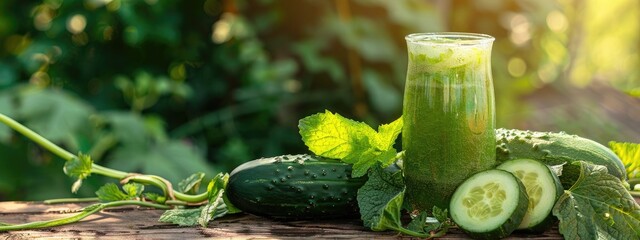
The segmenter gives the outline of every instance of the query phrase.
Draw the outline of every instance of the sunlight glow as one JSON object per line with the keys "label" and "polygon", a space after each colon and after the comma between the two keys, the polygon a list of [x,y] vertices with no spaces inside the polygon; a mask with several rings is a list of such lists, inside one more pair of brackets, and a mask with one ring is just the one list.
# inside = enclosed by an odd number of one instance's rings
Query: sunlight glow
{"label": "sunlight glow", "polygon": [[35,10],[35,16],[33,19],[33,23],[35,28],[41,31],[45,31],[50,29],[52,24],[51,22],[53,19],[53,13],[51,9],[46,6],[42,6]]}
{"label": "sunlight glow", "polygon": [[32,75],[29,81],[32,84],[39,86],[46,86],[50,84],[51,80],[49,76],[46,72],[38,71],[33,74]]}
{"label": "sunlight glow", "polygon": [[213,24],[212,29],[212,41],[215,43],[222,43],[227,41],[230,40],[231,36],[231,30],[232,24],[235,19],[234,15],[230,13],[224,13],[221,18],[217,22]]}
{"label": "sunlight glow", "polygon": [[556,65],[548,63],[543,65],[538,69],[537,74],[539,79],[544,83],[550,83],[556,80],[558,73],[557,68],[556,70]]}
{"label": "sunlight glow", "polygon": [[510,26],[511,30],[510,39],[514,44],[518,45],[522,45],[528,42],[531,38],[530,23],[526,16],[522,14],[514,14],[511,18],[510,22]]}
{"label": "sunlight glow", "polygon": [[556,10],[549,13],[546,18],[546,22],[549,29],[553,31],[558,33],[562,33],[566,31],[569,25],[567,17],[562,13],[561,12]]}
{"label": "sunlight glow", "polygon": [[526,63],[522,58],[516,57],[514,57],[509,60],[508,65],[508,73],[514,77],[521,77],[526,73],[527,67]]}
{"label": "sunlight glow", "polygon": [[80,14],[76,14],[69,18],[66,26],[68,31],[74,34],[77,34],[83,32],[87,24],[86,19],[84,16]]}

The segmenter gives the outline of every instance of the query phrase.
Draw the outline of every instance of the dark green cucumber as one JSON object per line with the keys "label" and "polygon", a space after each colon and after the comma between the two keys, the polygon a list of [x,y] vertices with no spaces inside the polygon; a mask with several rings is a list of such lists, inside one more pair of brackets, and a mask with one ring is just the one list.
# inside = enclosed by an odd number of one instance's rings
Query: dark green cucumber
{"label": "dark green cucumber", "polygon": [[529,232],[537,233],[541,233],[549,229],[555,221],[555,217],[551,213],[556,201],[563,193],[563,189],[557,176],[548,166],[536,160],[528,159],[518,159],[505,162],[497,167],[497,169],[507,170],[519,178],[525,187],[529,200],[527,212],[521,223],[517,229]]}
{"label": "dark green cucumber", "polygon": [[527,207],[529,202],[525,188],[520,180],[509,172],[497,169],[483,171],[475,174],[463,182],[456,190],[453,194],[450,202],[449,209],[450,214],[454,222],[466,233],[474,239],[499,239],[510,235],[520,224],[527,211]]}
{"label": "dark green cucumber", "polygon": [[[525,158],[537,160],[549,166],[564,164],[567,169],[572,167],[570,163],[577,161],[584,161],[607,167],[609,173],[617,177],[622,180],[626,180],[626,173],[624,165],[617,155],[608,148],[594,141],[574,135],[570,135],[562,132],[559,133],[501,129],[497,129],[496,134],[497,147],[496,157],[499,164],[509,160]],[[577,171],[564,171],[560,178],[565,189],[570,187],[577,178]]]}
{"label": "dark green cucumber", "polygon": [[356,197],[357,191],[366,181],[366,177],[356,178],[351,178],[352,166],[337,160],[307,155],[287,155],[275,157],[259,159],[244,163],[231,172],[226,191],[229,200],[237,207],[246,212],[257,215],[280,219],[311,219],[357,217],[359,212]]}

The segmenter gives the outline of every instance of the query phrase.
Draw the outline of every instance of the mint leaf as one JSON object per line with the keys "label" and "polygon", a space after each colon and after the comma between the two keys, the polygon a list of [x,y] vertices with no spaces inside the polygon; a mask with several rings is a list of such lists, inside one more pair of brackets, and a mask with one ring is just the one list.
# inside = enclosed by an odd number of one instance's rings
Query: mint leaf
{"label": "mint leaf", "polygon": [[572,163],[580,168],[580,174],[575,184],[560,197],[553,209],[553,213],[560,221],[559,230],[565,239],[638,239],[640,235],[640,207],[626,189],[621,180],[609,174],[606,167],[581,161]]}
{"label": "mint leaf", "polygon": [[101,201],[106,202],[116,201],[123,200],[127,200],[134,199],[129,196],[129,195],[122,192],[116,184],[112,183],[108,183],[103,186],[97,191],[95,192],[97,196]]}
{"label": "mint leaf", "polygon": [[329,158],[351,160],[357,159],[357,155],[370,149],[375,144],[376,132],[365,123],[355,121],[345,118],[338,114],[334,114],[327,110],[325,113],[319,113],[304,118],[299,121],[299,125],[300,133],[304,142],[309,148],[309,150],[318,155]]}
{"label": "mint leaf", "polygon": [[79,190],[83,180],[90,176],[93,163],[89,155],[85,155],[79,152],[78,156],[66,162],[63,168],[64,173],[68,176],[77,179],[72,186],[72,192],[75,193]]}
{"label": "mint leaf", "polygon": [[319,113],[304,118],[300,120],[299,125],[300,133],[304,142],[314,154],[329,158],[339,159],[344,162],[354,164],[352,175],[355,177],[363,176],[375,163],[380,162],[383,166],[387,166],[393,162],[397,153],[393,146],[397,137],[401,130],[402,126],[402,120],[401,118],[387,125],[380,126],[378,133],[365,123],[354,121],[343,117],[338,114],[334,114],[329,111],[325,111],[325,113]]}
{"label": "mint leaf", "polygon": [[378,147],[382,149],[387,149],[392,148],[399,134],[401,133],[403,125],[403,121],[402,117],[401,117],[389,124],[384,124],[378,127]]}
{"label": "mint leaf", "polygon": [[640,144],[631,143],[615,142],[611,141],[613,142],[609,142],[609,146],[613,151],[622,161],[624,165],[627,172],[627,179],[640,178]]}
{"label": "mint leaf", "polygon": [[181,181],[178,185],[179,191],[184,193],[188,193],[195,194],[198,190],[201,182],[205,175],[204,173],[200,172],[193,174],[189,177]]}
{"label": "mint leaf", "polygon": [[397,154],[396,150],[392,148],[386,151],[380,153],[366,152],[361,154],[361,159],[353,164],[352,171],[352,176],[356,177],[360,177],[365,175],[369,169],[373,166],[379,161],[384,167],[390,164],[395,160],[396,153]]}
{"label": "mint leaf", "polygon": [[161,216],[158,221],[160,222],[176,224],[180,226],[194,226],[198,224],[198,220],[201,213],[203,207],[198,208],[184,209],[173,209],[165,211]]}
{"label": "mint leaf", "polygon": [[[397,171],[393,173],[387,172],[379,166],[375,166],[369,174],[369,180],[358,190],[357,199],[360,212],[365,227],[368,227],[375,231],[381,231],[386,229],[381,221],[386,221],[386,217],[384,217],[384,212],[393,210],[395,209],[386,209],[390,202],[394,201],[398,201],[397,197],[400,196],[399,200],[401,203],[404,189],[404,185],[401,171]],[[394,216],[386,216],[390,218]],[[398,203],[395,202],[391,205]],[[393,206],[388,207],[393,208]]]}

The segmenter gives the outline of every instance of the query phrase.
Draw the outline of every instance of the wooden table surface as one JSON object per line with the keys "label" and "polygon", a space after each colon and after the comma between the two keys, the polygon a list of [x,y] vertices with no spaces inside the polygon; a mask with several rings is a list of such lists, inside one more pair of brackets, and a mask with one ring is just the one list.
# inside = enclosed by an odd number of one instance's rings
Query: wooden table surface
{"label": "wooden table surface", "polygon": [[[161,223],[157,221],[164,210],[157,210],[134,207],[125,207],[106,210],[88,217],[78,223],[51,228],[23,231],[15,231],[0,233],[0,239],[32,239],[37,238],[58,239],[81,238],[92,239],[96,238],[105,239],[169,239],[236,238],[244,239],[249,238],[262,239],[266,238],[289,239],[309,238],[384,239],[402,238],[393,232],[374,232],[366,230],[358,219],[352,219],[312,221],[276,221],[248,214],[239,214],[226,216],[216,220],[209,224],[208,228],[196,227],[181,227],[171,224]],[[58,218],[68,216],[88,204],[61,204],[47,205],[40,202],[0,202],[0,222],[11,223],[21,223]],[[556,227],[540,235],[513,234],[507,239],[562,239]],[[442,239],[467,239],[468,237],[458,230],[454,229]]]}

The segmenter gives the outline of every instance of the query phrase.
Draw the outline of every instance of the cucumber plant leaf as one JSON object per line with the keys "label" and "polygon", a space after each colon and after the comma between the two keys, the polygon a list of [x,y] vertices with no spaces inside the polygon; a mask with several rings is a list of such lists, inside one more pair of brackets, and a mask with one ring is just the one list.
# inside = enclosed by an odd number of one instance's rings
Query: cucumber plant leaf
{"label": "cucumber plant leaf", "polygon": [[[404,186],[402,174],[399,170],[394,173],[387,172],[379,166],[375,166],[369,174],[369,178],[365,184],[358,190],[357,199],[361,217],[365,227],[368,227],[375,231],[382,231],[388,229],[384,224],[391,215],[385,217],[385,211],[392,211],[397,201],[400,201],[400,207],[401,207],[404,194]],[[390,203],[392,205],[387,207]],[[394,225],[393,227],[398,227]]]}
{"label": "cucumber plant leaf", "polygon": [[376,164],[369,173],[367,182],[358,190],[357,200],[364,226],[369,228],[374,231],[394,230],[404,234],[416,237],[425,238],[439,237],[444,235],[453,224],[447,217],[448,214],[446,210],[441,210],[434,206],[433,213],[438,222],[427,222],[427,213],[423,212],[411,221],[407,227],[403,227],[401,220],[401,210],[403,207],[405,188],[401,171],[393,171],[381,168],[379,164]]}
{"label": "cucumber plant leaf", "polygon": [[571,163],[580,167],[580,174],[575,184],[560,197],[553,209],[553,213],[560,221],[559,230],[565,239],[640,239],[640,207],[626,189],[622,181],[616,177],[608,174],[606,167],[581,161]]}
{"label": "cucumber plant leaf", "polygon": [[223,216],[227,214],[228,210],[223,198],[224,193],[224,189],[220,189],[216,194],[210,197],[208,204],[202,207],[200,214],[197,221],[202,227],[206,227],[210,221]]}
{"label": "cucumber plant leaf", "polygon": [[144,193],[144,197],[154,202],[161,203],[159,204],[164,204],[166,201],[167,200],[165,196],[155,193]]}
{"label": "cucumber plant leaf", "polygon": [[229,175],[227,174],[219,173],[211,180],[207,188],[208,198],[208,202],[201,210],[201,214],[199,215],[198,222],[202,227],[206,227],[210,221],[214,219],[227,213],[226,205],[224,205],[223,195],[228,181]]}
{"label": "cucumber plant leaf", "polygon": [[99,199],[103,202],[108,202],[124,200],[130,200],[138,198],[141,194],[145,187],[141,184],[135,183],[128,183],[123,186],[124,193],[116,184],[112,183],[107,183],[99,189],[96,193]]}
{"label": "cucumber plant leaf", "polygon": [[72,186],[72,192],[75,193],[79,190],[83,180],[90,176],[93,162],[89,155],[85,155],[80,152],[77,156],[66,162],[63,168],[64,173],[68,176],[77,179]]}
{"label": "cucumber plant leaf", "polygon": [[158,221],[176,224],[183,226],[194,226],[199,224],[203,227],[206,227],[213,220],[228,214],[240,212],[240,210],[236,208],[230,203],[226,197],[225,190],[229,176],[228,174],[219,173],[209,182],[207,189],[208,203],[205,205],[198,208],[176,209],[166,210]]}
{"label": "cucumber plant leaf", "polygon": [[133,199],[137,198],[141,196],[143,191],[144,191],[144,185],[137,183],[131,182],[133,183],[128,183],[122,186],[122,188],[129,198],[129,199]]}
{"label": "cucumber plant leaf", "polygon": [[174,209],[168,210],[163,213],[159,219],[159,222],[171,223],[176,224],[180,226],[194,226],[198,224],[198,220],[202,211],[202,207],[198,208],[182,209]]}
{"label": "cucumber plant leaf", "polygon": [[627,94],[633,97],[640,98],[640,88],[635,88],[633,89],[632,89],[625,91]]}
{"label": "cucumber plant leaf", "polygon": [[613,142],[609,142],[609,146],[613,151],[622,161],[625,167],[627,174],[628,179],[640,178],[640,144],[620,142],[615,142],[611,141]]}
{"label": "cucumber plant leaf", "polygon": [[206,173],[200,172],[193,174],[189,177],[181,181],[178,185],[179,191],[185,193],[194,194],[198,191],[200,184],[203,179]]}
{"label": "cucumber plant leaf", "polygon": [[398,230],[402,229],[401,218],[400,210],[401,210],[404,197],[404,189],[395,195],[379,208],[378,208],[376,212],[377,214],[373,215],[371,219],[369,219],[369,226],[373,231]]}
{"label": "cucumber plant leaf", "polygon": [[166,210],[159,219],[160,222],[171,223],[181,226],[192,226],[201,225],[202,227],[206,227],[210,221],[228,214],[228,210],[222,197],[224,194],[224,190],[220,190],[216,196],[207,205],[196,208],[176,209]]}
{"label": "cucumber plant leaf", "polygon": [[427,212],[423,211],[417,216],[407,225],[407,229],[417,232],[424,233],[430,233],[432,237],[440,237],[446,234],[450,228],[455,225],[450,218],[448,218],[448,209],[441,209],[436,206],[434,206],[432,210],[433,217],[429,217]]}
{"label": "cucumber plant leaf", "polygon": [[351,120],[336,113],[335,114],[327,110],[323,113],[315,114],[304,118],[299,121],[299,127],[300,133],[304,142],[314,154],[324,157],[338,159],[344,162],[354,164],[352,175],[356,177],[364,176],[371,167],[378,162],[386,166],[393,162],[397,153],[396,149],[393,146],[397,137],[401,131],[402,125],[402,120],[401,118],[389,124],[380,126],[378,132],[364,123]]}
{"label": "cucumber plant leaf", "polygon": [[[421,232],[434,230],[436,229],[427,229],[425,224],[428,218],[428,214],[426,211],[422,211],[419,215],[412,219],[410,223],[407,225],[407,229],[414,231],[418,231],[416,232],[423,231]],[[431,226],[436,226],[434,225],[428,225]]]}
{"label": "cucumber plant leaf", "polygon": [[68,142],[71,135],[76,134],[90,126],[87,117],[95,112],[91,106],[72,95],[67,92],[50,88],[41,88],[34,86],[24,86],[19,93],[18,98],[21,104],[18,108],[15,108],[16,114],[25,121],[25,125],[44,137],[53,142]]}

